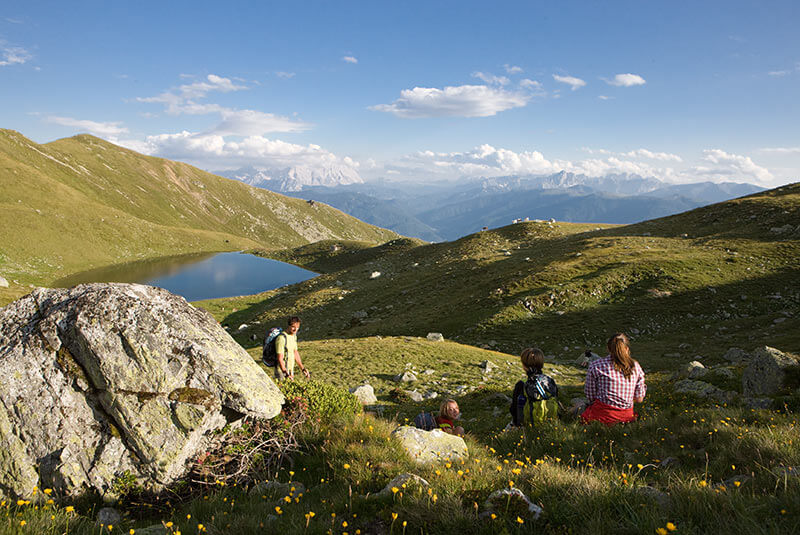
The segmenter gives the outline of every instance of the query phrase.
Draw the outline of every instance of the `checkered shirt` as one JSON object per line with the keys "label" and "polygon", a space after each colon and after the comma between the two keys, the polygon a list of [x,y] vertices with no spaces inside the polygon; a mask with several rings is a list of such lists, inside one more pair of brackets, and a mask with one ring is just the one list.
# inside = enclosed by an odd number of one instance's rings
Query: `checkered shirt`
{"label": "checkered shirt", "polygon": [[590,402],[596,400],[611,406],[623,409],[632,408],[634,398],[644,398],[646,391],[646,387],[644,379],[644,373],[639,363],[635,362],[631,376],[626,379],[623,373],[614,368],[612,357],[610,355],[590,363],[587,373],[584,392]]}

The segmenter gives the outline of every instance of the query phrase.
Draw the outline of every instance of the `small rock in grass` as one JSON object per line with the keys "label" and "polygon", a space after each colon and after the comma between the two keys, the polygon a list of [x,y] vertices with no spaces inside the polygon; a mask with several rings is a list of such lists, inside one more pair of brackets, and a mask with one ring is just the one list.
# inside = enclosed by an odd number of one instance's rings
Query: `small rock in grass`
{"label": "small rock in grass", "polygon": [[439,342],[444,341],[444,336],[440,333],[433,332],[429,332],[427,335],[426,340]]}
{"label": "small rock in grass", "polygon": [[6,288],[9,287],[9,284],[7,280],[1,276],[0,277],[0,287]]}
{"label": "small rock in grass", "polygon": [[246,324],[242,324],[238,327],[237,331],[242,331],[248,328],[249,326]]}
{"label": "small rock in grass", "polygon": [[635,492],[643,496],[656,502],[662,510],[667,510],[671,508],[672,504],[672,500],[669,495],[659,490],[649,486],[644,486],[636,488]]}
{"label": "small rock in grass", "polygon": [[434,391],[429,391],[424,394],[424,399],[427,400],[434,399],[438,397],[439,396],[438,392]]}
{"label": "small rock in grass", "polygon": [[543,507],[533,503],[522,491],[517,488],[510,488],[508,489],[503,489],[492,492],[486,500],[483,506],[489,511],[512,511],[512,515],[523,516],[533,520],[537,520],[543,512]]}
{"label": "small rock in grass", "polygon": [[375,279],[380,277],[381,276],[381,272],[377,271],[371,272],[370,279]]}
{"label": "small rock in grass", "polygon": [[789,368],[798,368],[800,363],[791,356],[771,347],[765,346],[753,352],[752,357],[742,376],[742,392],[745,397],[758,397],[775,395],[781,388],[786,387],[785,382]]}
{"label": "small rock in grass", "polygon": [[431,375],[435,373],[435,370],[431,369],[427,369],[422,372],[425,375]]}
{"label": "small rock in grass", "polygon": [[486,373],[490,373],[498,367],[495,364],[488,360],[483,360],[479,365],[484,371]]}
{"label": "small rock in grass", "polygon": [[417,380],[417,376],[411,371],[407,371],[403,373],[394,377],[394,382],[413,382]]}
{"label": "small rock in grass", "polygon": [[735,364],[739,364],[743,363],[747,361],[751,358],[749,354],[743,350],[739,348],[729,348],[727,352],[723,355],[723,359],[727,360]]}
{"label": "small rock in grass", "polygon": [[680,464],[680,461],[676,458],[672,457],[668,457],[664,459],[659,463],[659,467],[665,468],[674,465]]}
{"label": "small rock in grass", "polygon": [[771,407],[773,402],[772,398],[758,397],[745,397],[741,399],[742,404],[749,408],[754,409],[767,409]]}
{"label": "small rock in grass", "polygon": [[350,391],[363,405],[370,405],[376,403],[377,399],[375,395],[374,390],[372,386],[368,384],[364,384],[357,387],[351,388]]}
{"label": "small rock in grass", "polygon": [[389,496],[393,495],[393,488],[409,490],[414,488],[419,489],[427,488],[431,485],[426,480],[414,474],[408,473],[403,473],[392,479],[376,496]]}
{"label": "small rock in grass", "polygon": [[406,393],[412,401],[417,402],[421,402],[425,399],[424,398],[422,394],[415,390],[411,391],[406,391]]}
{"label": "small rock in grass", "polygon": [[691,379],[697,379],[702,377],[706,375],[708,371],[703,364],[695,360],[689,363],[684,370],[685,374]]}
{"label": "small rock in grass", "polygon": [[98,511],[96,519],[96,525],[111,526],[115,526],[120,524],[121,518],[121,514],[115,509],[111,507],[104,507]]}

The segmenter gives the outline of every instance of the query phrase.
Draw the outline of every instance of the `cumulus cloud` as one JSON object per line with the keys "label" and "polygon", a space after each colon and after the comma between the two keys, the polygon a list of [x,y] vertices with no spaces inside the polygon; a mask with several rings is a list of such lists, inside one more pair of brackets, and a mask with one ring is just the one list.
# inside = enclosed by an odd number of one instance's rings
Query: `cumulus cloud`
{"label": "cumulus cloud", "polygon": [[347,55],[349,56],[343,56],[341,60],[347,63],[356,64],[358,63],[358,59],[356,57]]}
{"label": "cumulus cloud", "polygon": [[310,124],[271,114],[253,110],[242,110],[220,109],[222,121],[211,130],[208,134],[244,136],[260,135],[273,132],[302,132],[311,128]]}
{"label": "cumulus cloud", "polygon": [[264,168],[283,168],[303,165],[314,168],[325,167],[336,164],[356,168],[358,163],[348,157],[340,157],[317,145],[300,145],[256,135],[239,140],[232,140],[220,135],[183,131],[178,133],[148,136],[138,150],[151,155],[186,161],[202,167],[220,170],[227,170],[250,166]]}
{"label": "cumulus cloud", "polygon": [[183,85],[153,97],[138,97],[137,102],[162,104],[169,115],[201,115],[216,114],[220,116],[220,122],[204,134],[211,135],[253,136],[276,132],[301,132],[311,128],[311,124],[270,113],[247,109],[241,110],[224,107],[214,103],[198,102],[212,92],[228,92],[248,89],[243,85],[238,85],[230,79],[211,74],[205,80]]}
{"label": "cumulus cloud", "polygon": [[483,85],[465,85],[461,86],[449,86],[442,89],[418,87],[401,91],[401,97],[390,104],[382,104],[368,107],[370,110],[387,112],[403,118],[444,117],[448,116],[461,117],[484,117],[491,116],[508,109],[525,106],[530,98],[528,95]]}
{"label": "cumulus cloud", "polygon": [[0,41],[0,66],[6,66],[18,64],[23,64],[33,58],[32,54],[22,47],[9,45],[2,41]]}
{"label": "cumulus cloud", "polygon": [[507,64],[506,65],[505,63],[504,68],[508,74],[519,74],[523,72],[523,70],[521,67]]}
{"label": "cumulus cloud", "polygon": [[774,180],[772,173],[766,168],[756,165],[750,157],[746,156],[731,154],[719,149],[709,149],[703,151],[704,155],[703,159],[707,162],[714,164],[714,167],[709,167],[704,165],[695,167],[694,171],[713,178],[717,177],[721,178],[754,180],[759,183],[764,184],[768,184]]}
{"label": "cumulus cloud", "polygon": [[629,87],[646,84],[646,80],[639,75],[628,73],[623,74],[618,74],[612,79],[604,79],[609,85],[621,87]]}
{"label": "cumulus cloud", "polygon": [[542,85],[540,82],[533,80],[525,78],[519,82],[520,87],[527,89],[541,89]]}
{"label": "cumulus cloud", "polygon": [[777,77],[787,76],[786,75],[790,74],[791,71],[785,70],[782,70],[778,71],[772,71],[768,72],[769,77],[770,76]]}
{"label": "cumulus cloud", "polygon": [[570,76],[562,76],[553,74],[553,79],[558,82],[563,83],[570,85],[573,91],[578,89],[586,85],[585,81],[579,78]]}
{"label": "cumulus cloud", "polygon": [[296,74],[297,73],[292,72],[280,71],[276,71],[275,73],[277,77],[287,79],[293,78]]}
{"label": "cumulus cloud", "polygon": [[479,71],[473,73],[472,76],[478,78],[487,83],[491,85],[498,85],[502,86],[506,85],[511,82],[507,77],[503,76],[497,76],[490,74],[484,73]]}
{"label": "cumulus cloud", "polygon": [[122,126],[120,122],[100,122],[57,116],[49,116],[45,118],[47,122],[64,126],[76,128],[83,132],[87,132],[96,136],[106,138],[113,138],[121,134],[128,133],[128,129]]}
{"label": "cumulus cloud", "polygon": [[653,152],[644,148],[640,148],[623,154],[629,157],[635,157],[646,158],[663,161],[670,161],[681,162],[683,161],[681,157],[677,155],[663,152]]}

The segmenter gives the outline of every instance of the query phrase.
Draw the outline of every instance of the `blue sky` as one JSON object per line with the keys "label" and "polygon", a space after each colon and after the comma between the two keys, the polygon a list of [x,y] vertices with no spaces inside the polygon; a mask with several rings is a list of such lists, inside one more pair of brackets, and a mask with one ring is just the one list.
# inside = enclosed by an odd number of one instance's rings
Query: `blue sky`
{"label": "blue sky", "polygon": [[186,161],[210,170],[299,166],[346,168],[370,178],[441,180],[475,176],[549,173],[563,169],[595,176],[626,171],[675,182],[736,181],[772,186],[800,180],[800,1],[762,2],[713,1],[705,2],[401,2],[157,2],[6,2],[0,13],[0,127],[15,129],[39,143],[87,132],[148,154]]}

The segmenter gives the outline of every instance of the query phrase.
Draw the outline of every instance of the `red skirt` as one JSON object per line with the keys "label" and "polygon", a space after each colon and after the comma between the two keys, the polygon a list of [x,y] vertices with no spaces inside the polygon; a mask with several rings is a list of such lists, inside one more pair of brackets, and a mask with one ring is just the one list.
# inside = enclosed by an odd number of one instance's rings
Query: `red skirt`
{"label": "red skirt", "polygon": [[596,400],[581,414],[581,418],[585,424],[591,421],[598,421],[609,426],[619,423],[626,423],[635,421],[638,416],[633,410],[633,407],[625,409],[618,408]]}

